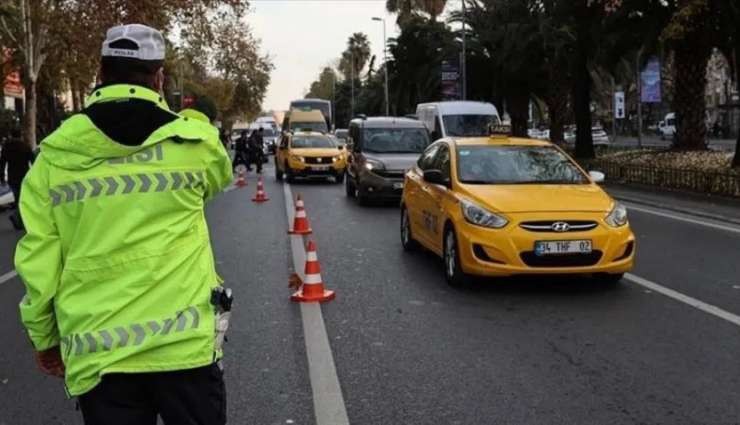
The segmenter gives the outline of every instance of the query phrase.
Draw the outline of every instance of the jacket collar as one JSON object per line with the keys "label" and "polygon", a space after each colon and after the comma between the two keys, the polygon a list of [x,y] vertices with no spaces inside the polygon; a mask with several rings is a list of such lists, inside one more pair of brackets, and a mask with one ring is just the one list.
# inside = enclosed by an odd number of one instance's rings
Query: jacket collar
{"label": "jacket collar", "polygon": [[158,93],[148,88],[138,85],[118,84],[103,86],[98,86],[85,101],[85,108],[97,103],[121,99],[139,99],[149,101],[154,103],[161,108],[170,112],[170,109],[163,97]]}

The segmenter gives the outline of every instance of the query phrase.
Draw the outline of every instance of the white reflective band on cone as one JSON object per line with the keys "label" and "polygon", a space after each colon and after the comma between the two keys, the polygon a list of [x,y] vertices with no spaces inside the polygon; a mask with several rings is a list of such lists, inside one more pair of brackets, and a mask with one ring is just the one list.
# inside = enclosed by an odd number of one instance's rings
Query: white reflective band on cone
{"label": "white reflective band on cone", "polygon": [[323,284],[322,279],[320,274],[310,274],[312,275],[307,275],[304,284],[308,285],[315,284]]}

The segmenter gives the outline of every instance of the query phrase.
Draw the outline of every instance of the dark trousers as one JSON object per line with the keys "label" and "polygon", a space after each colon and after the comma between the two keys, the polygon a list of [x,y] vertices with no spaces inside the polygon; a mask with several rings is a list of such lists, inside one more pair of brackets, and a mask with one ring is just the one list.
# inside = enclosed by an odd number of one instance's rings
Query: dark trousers
{"label": "dark trousers", "polygon": [[235,170],[239,164],[243,164],[248,170],[251,168],[248,153],[243,151],[238,151],[238,149],[235,153],[235,156],[232,164],[234,169]]}
{"label": "dark trousers", "polygon": [[223,374],[218,365],[214,364],[209,366],[195,369],[171,372],[130,374],[112,374],[104,376],[101,383],[92,390],[79,398],[85,425],[156,425],[158,414],[166,425],[226,425],[226,398]]}

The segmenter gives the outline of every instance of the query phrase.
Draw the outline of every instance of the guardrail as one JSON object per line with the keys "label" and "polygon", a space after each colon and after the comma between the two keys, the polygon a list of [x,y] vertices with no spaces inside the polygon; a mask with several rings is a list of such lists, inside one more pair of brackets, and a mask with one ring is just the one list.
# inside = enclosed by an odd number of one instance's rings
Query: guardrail
{"label": "guardrail", "polygon": [[668,189],[689,191],[722,196],[740,197],[740,174],[730,172],[724,173],[705,172],[697,170],[676,169],[634,165],[626,165],[609,161],[595,160],[584,164],[590,169],[605,172],[607,182],[653,186]]}

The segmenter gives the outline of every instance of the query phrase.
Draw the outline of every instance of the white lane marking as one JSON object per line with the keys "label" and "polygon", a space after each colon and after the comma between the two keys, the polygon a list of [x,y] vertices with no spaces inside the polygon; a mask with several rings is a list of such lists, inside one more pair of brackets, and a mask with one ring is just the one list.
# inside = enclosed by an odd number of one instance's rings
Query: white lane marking
{"label": "white lane marking", "polygon": [[667,218],[716,229],[734,233],[740,234],[740,227],[715,223],[692,218],[682,215],[678,215],[670,213],[658,211],[654,209],[636,206],[631,203],[624,203],[627,205],[628,209]]}
{"label": "white lane marking", "polygon": [[18,276],[16,271],[15,270],[11,270],[11,271],[4,274],[0,276],[0,284],[2,284]]}
{"label": "white lane marking", "polygon": [[727,321],[740,327],[740,316],[734,314],[713,305],[704,302],[658,284],[629,273],[625,275],[625,279],[656,292],[683,303],[709,314]]}
{"label": "white lane marking", "polygon": [[[349,425],[349,421],[324,321],[319,303],[301,303],[300,305],[311,385],[312,389],[315,415],[317,425]],[[290,238],[293,257],[294,270],[305,280],[304,268],[306,255],[303,237],[299,235],[292,235]],[[287,216],[289,225],[293,222],[294,210],[293,197],[289,184],[283,184]]]}

